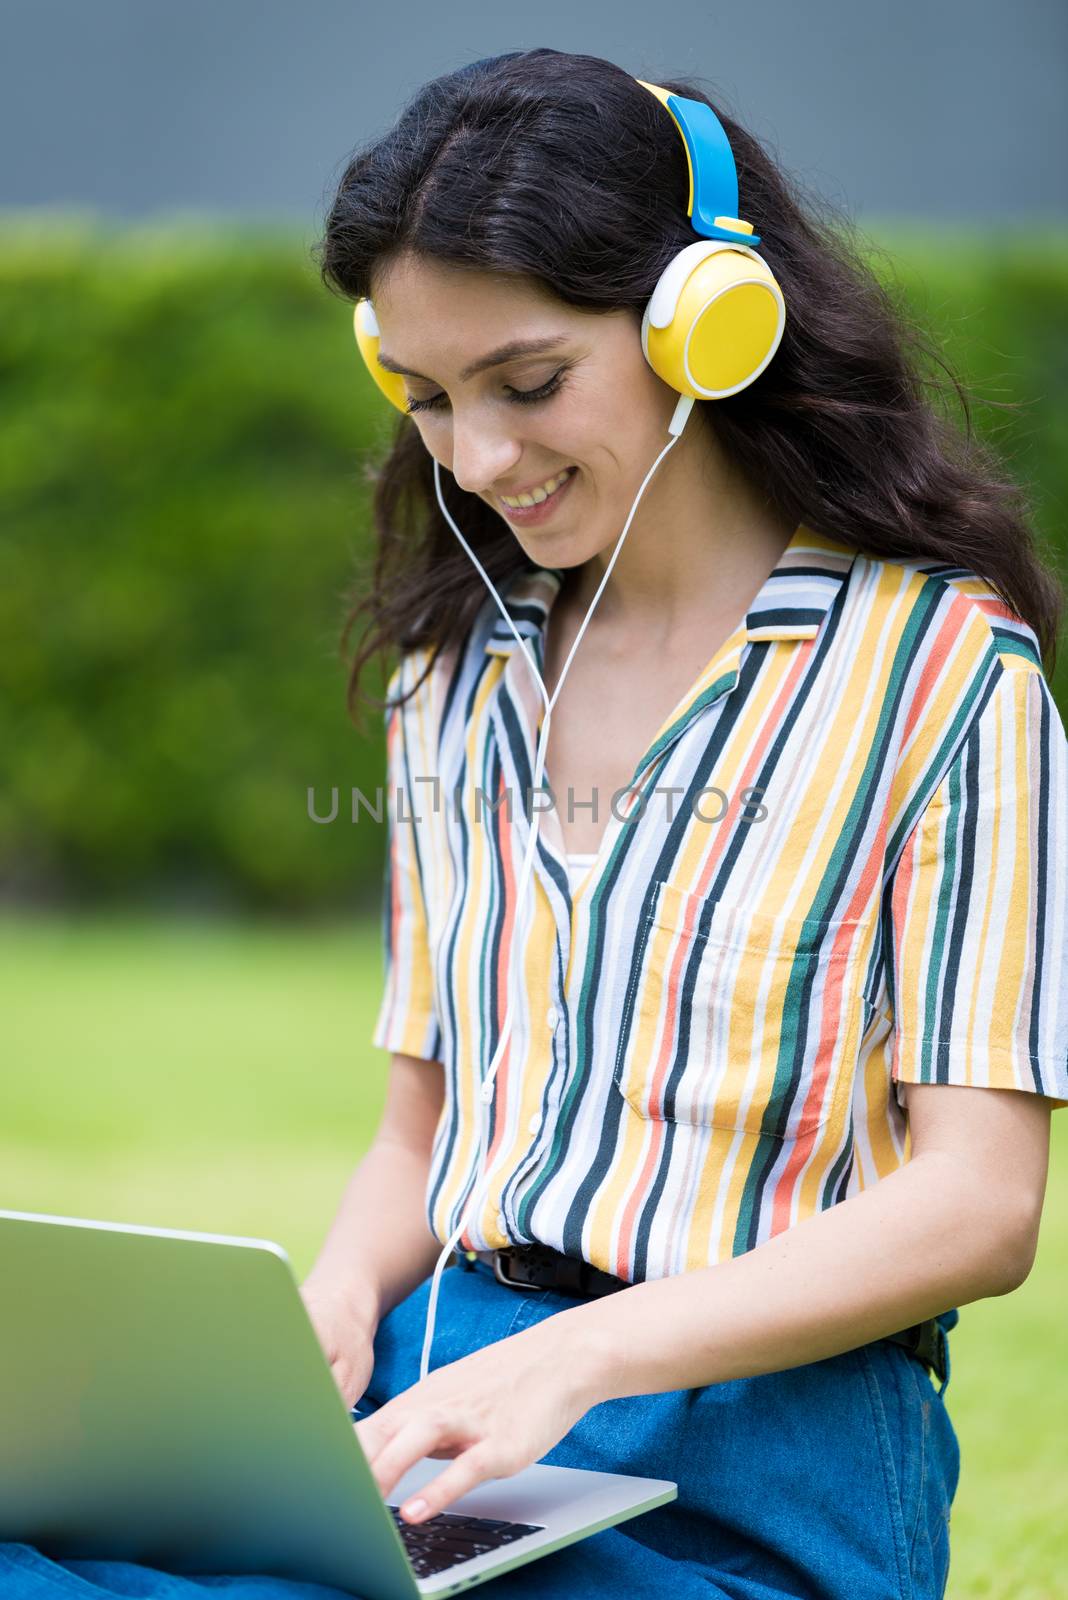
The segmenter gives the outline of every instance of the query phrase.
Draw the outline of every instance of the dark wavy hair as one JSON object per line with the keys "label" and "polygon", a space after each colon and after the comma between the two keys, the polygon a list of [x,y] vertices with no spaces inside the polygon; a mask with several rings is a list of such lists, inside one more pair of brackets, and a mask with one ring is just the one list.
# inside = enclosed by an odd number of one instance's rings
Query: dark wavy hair
{"label": "dark wavy hair", "polygon": [[[973,432],[968,393],[928,338],[866,264],[854,226],[823,200],[804,199],[756,138],[689,80],[657,78],[665,89],[713,106],[728,135],[738,171],[740,214],[752,223],[786,300],[787,317],[780,349],[760,377],[740,394],[695,407],[728,457],[781,515],[878,557],[944,562],[979,575],[1036,633],[1048,674],[1052,672],[1064,595],[1060,580],[1036,550],[1029,495]],[[401,252],[537,282],[565,303],[588,312],[642,311],[667,261],[695,237],[686,209],[689,177],[678,131],[657,101],[627,71],[602,58],[540,48],[485,59],[431,81],[418,91],[388,133],[348,159],[313,254],[329,290],[351,300],[372,296],[372,277]],[[349,669],[348,704],[355,711],[361,673],[371,657],[431,646],[427,670],[440,650],[462,641],[487,596],[484,584],[436,504],[432,460],[412,420],[399,416],[385,460],[366,469],[373,488],[374,551],[355,581],[340,648],[346,652],[354,625],[365,623]],[[443,471],[442,496],[498,589],[531,562],[501,516]],[[953,389],[964,412],[965,429],[941,413]]]}

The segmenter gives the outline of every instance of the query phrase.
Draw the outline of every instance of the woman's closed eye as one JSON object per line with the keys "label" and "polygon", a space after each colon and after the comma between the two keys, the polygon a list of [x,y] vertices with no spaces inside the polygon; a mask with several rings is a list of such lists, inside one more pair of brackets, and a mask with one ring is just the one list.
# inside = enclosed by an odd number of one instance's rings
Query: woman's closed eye
{"label": "woman's closed eye", "polygon": [[[546,384],[536,389],[528,391],[508,390],[508,398],[517,404],[531,404],[548,399],[564,386],[564,369],[560,368]],[[447,397],[442,393],[426,399],[416,399],[409,397],[407,403],[407,410],[409,414],[425,410],[438,409],[447,403]]]}

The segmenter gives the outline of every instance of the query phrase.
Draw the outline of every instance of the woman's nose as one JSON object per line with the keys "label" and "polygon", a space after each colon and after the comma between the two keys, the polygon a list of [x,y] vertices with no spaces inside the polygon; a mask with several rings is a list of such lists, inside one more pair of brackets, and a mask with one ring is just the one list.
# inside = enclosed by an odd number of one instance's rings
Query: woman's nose
{"label": "woman's nose", "polygon": [[467,492],[484,495],[492,492],[495,484],[507,480],[521,454],[521,447],[515,439],[503,434],[496,436],[483,425],[460,429],[454,424],[453,436],[452,473],[457,485]]}

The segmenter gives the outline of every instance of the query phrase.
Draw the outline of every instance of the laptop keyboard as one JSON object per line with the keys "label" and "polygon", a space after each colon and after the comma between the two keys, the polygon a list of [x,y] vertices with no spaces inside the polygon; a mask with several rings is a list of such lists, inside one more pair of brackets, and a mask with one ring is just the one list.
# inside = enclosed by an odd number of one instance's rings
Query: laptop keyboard
{"label": "laptop keyboard", "polygon": [[422,1578],[434,1575],[472,1557],[497,1550],[533,1532],[544,1531],[542,1526],[445,1513],[441,1513],[418,1524],[402,1522],[398,1506],[388,1505],[416,1576]]}

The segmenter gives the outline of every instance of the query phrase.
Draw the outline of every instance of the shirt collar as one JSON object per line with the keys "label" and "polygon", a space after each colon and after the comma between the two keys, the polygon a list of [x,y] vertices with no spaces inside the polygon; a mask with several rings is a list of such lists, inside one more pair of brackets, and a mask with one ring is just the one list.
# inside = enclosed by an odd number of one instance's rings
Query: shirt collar
{"label": "shirt collar", "polygon": [[[799,640],[814,637],[858,555],[855,548],[800,524],[749,608],[744,621],[745,633],[750,641]],[[563,582],[564,569],[535,568],[515,574],[501,598],[521,637],[537,642],[538,657],[549,612]],[[517,647],[515,638],[499,611],[484,648],[488,654],[509,657]]]}

